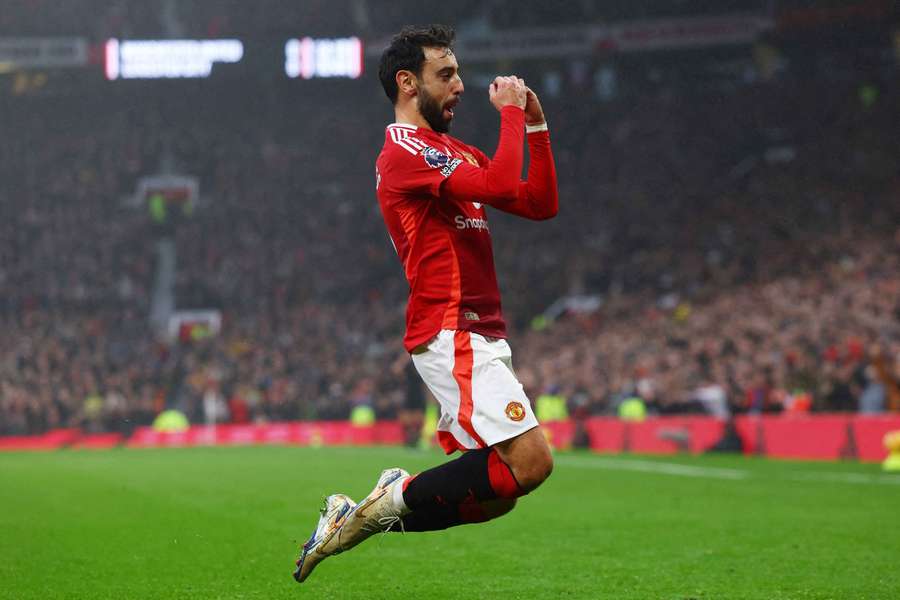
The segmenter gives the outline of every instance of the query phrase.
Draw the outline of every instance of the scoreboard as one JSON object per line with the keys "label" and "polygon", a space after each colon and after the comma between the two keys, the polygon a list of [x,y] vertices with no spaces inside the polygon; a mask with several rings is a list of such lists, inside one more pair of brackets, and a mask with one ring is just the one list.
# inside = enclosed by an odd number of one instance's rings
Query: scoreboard
{"label": "scoreboard", "polygon": [[358,37],[352,37],[333,39],[315,39],[308,36],[301,39],[289,39],[285,45],[285,73],[288,77],[308,79],[319,77],[356,79],[362,75],[364,58],[363,43]]}
{"label": "scoreboard", "polygon": [[247,42],[236,39],[123,40],[110,38],[103,46],[103,67],[106,79],[110,81],[126,79],[204,79],[219,73],[271,75],[280,70],[281,76],[291,79],[339,78],[356,79],[362,75],[364,66],[364,43],[359,37],[333,38],[320,38],[305,37],[286,40],[278,53],[270,42]]}

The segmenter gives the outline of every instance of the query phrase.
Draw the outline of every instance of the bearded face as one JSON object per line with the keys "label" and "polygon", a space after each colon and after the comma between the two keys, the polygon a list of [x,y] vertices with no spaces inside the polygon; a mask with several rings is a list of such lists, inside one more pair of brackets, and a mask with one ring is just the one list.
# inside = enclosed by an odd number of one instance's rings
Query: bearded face
{"label": "bearded face", "polygon": [[435,97],[429,94],[423,85],[417,87],[418,93],[418,110],[422,116],[433,130],[439,133],[448,133],[451,120],[453,119],[453,109],[459,100],[457,96],[453,96],[447,101],[442,103]]}

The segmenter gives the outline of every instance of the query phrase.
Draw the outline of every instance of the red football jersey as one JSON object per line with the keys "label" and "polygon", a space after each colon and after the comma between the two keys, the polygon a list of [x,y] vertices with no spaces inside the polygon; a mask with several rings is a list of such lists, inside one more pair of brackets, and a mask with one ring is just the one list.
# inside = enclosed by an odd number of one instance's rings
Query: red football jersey
{"label": "red football jersey", "polygon": [[558,204],[555,171],[547,132],[528,134],[531,157],[528,181],[520,181],[523,161],[524,112],[518,107],[505,107],[501,112],[501,136],[493,161],[479,150],[448,135],[406,124],[392,124],[387,127],[384,146],[376,162],[376,189],[379,202],[391,239],[401,260],[410,286],[405,346],[409,351],[432,338],[442,329],[467,330],[495,337],[505,337],[506,333],[494,264],[490,231],[484,204],[533,219],[548,218],[556,214]]}

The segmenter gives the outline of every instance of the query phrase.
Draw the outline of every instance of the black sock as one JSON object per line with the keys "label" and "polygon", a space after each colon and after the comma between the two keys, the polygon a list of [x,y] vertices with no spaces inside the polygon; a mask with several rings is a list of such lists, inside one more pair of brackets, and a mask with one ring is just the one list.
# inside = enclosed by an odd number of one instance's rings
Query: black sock
{"label": "black sock", "polygon": [[458,506],[446,505],[448,506],[435,507],[424,509],[406,515],[401,519],[402,523],[397,523],[392,526],[391,531],[420,532],[442,530],[459,525],[463,523]]}
{"label": "black sock", "polygon": [[402,519],[402,523],[396,523],[390,531],[419,532],[441,530],[464,524],[481,523],[506,513],[510,508],[499,512],[495,510],[489,514],[486,506],[469,496],[463,503],[454,505],[446,505],[424,508],[406,515]]}
{"label": "black sock", "polygon": [[413,512],[425,509],[445,507],[456,507],[465,503],[471,504],[498,498],[513,498],[523,495],[511,471],[492,448],[465,451],[461,457],[434,468],[425,471],[413,477],[406,482],[403,493],[403,498],[407,507]]}

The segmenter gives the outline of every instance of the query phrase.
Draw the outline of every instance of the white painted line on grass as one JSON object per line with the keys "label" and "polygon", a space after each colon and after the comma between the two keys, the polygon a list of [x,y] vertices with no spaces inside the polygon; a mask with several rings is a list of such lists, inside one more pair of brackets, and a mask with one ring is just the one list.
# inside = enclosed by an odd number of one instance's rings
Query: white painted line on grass
{"label": "white painted line on grass", "polygon": [[799,472],[794,472],[789,475],[788,478],[795,481],[832,482],[857,484],[896,485],[900,485],[900,476],[860,474],[854,473],[828,472],[820,472],[812,471],[803,473]]}
{"label": "white painted line on grass", "polygon": [[628,459],[597,457],[556,456],[554,460],[556,464],[578,468],[587,468],[655,473],[678,476],[735,480],[743,480],[751,476],[750,472],[744,470],[712,467],[702,467],[673,463]]}
{"label": "white painted line on grass", "polygon": [[688,477],[736,480],[744,480],[754,477],[765,479],[778,479],[802,482],[900,486],[900,476],[826,471],[797,471],[760,473],[739,469],[686,465],[678,463],[662,462],[625,458],[578,456],[562,456],[556,455],[555,464],[566,467],[639,472]]}

